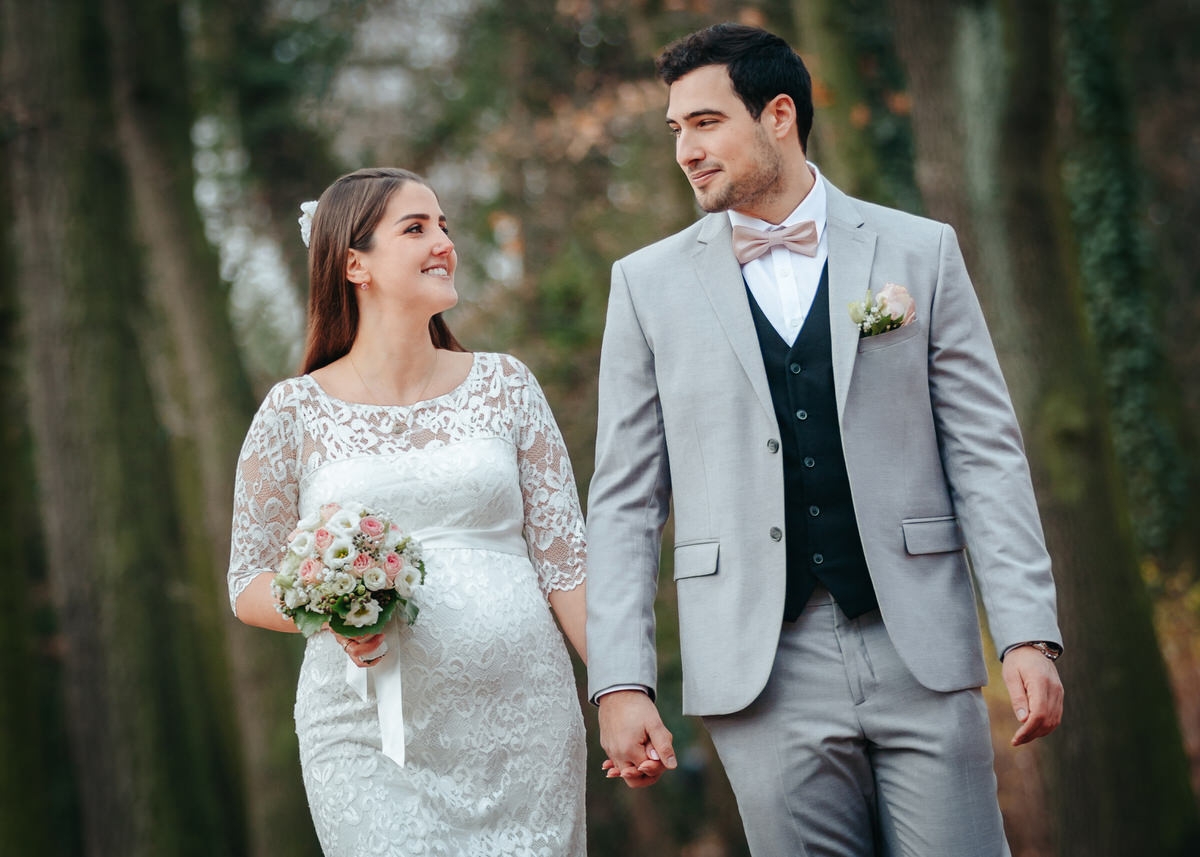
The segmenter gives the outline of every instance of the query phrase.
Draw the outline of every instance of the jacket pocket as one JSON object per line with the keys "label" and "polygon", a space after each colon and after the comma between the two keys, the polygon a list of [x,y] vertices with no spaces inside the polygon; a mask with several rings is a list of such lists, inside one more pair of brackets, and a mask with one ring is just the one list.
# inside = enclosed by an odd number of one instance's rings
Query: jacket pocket
{"label": "jacket pocket", "polygon": [[719,541],[692,542],[676,545],[674,552],[674,579],[678,580],[715,574],[717,570],[717,564],[719,552]]}
{"label": "jacket pocket", "polygon": [[901,522],[907,554],[916,555],[959,551],[965,549],[965,541],[956,516],[941,516],[937,517],[908,519]]}
{"label": "jacket pocket", "polygon": [[875,350],[898,344],[916,336],[923,327],[918,319],[892,331],[865,337],[860,336],[857,349],[859,353]]}

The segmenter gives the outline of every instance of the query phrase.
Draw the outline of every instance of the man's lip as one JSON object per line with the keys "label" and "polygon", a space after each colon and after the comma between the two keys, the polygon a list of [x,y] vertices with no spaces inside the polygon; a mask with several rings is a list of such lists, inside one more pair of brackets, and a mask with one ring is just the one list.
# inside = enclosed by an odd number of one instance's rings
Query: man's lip
{"label": "man's lip", "polygon": [[698,186],[705,183],[720,171],[716,169],[704,169],[689,174],[689,180],[693,186]]}

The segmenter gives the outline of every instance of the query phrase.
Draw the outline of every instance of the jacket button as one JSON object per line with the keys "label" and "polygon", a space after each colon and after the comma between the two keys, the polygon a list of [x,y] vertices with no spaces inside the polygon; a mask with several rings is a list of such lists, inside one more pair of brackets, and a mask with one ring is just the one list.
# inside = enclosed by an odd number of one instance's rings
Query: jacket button
{"label": "jacket button", "polygon": [[815,460],[813,457],[809,456],[803,459],[803,463],[806,468],[813,468],[815,465]]}
{"label": "jacket button", "polygon": [[808,416],[807,411],[802,409],[796,411],[796,418],[802,421],[807,420]]}
{"label": "jacket button", "polygon": [[824,558],[822,554],[817,553],[812,556],[812,561],[814,565],[820,565],[824,563]]}
{"label": "jacket button", "polygon": [[802,366],[797,363],[793,363],[788,367],[792,374],[799,374],[802,370]]}
{"label": "jacket button", "polygon": [[772,438],[767,441],[767,448],[770,453],[777,453],[780,447],[779,443],[776,439]]}
{"label": "jacket button", "polygon": [[777,527],[772,527],[769,532],[770,537],[772,540],[777,542],[781,540],[783,534],[781,529]]}
{"label": "jacket button", "polygon": [[815,517],[819,516],[820,512],[819,507],[815,505],[811,505],[808,510],[811,517]]}

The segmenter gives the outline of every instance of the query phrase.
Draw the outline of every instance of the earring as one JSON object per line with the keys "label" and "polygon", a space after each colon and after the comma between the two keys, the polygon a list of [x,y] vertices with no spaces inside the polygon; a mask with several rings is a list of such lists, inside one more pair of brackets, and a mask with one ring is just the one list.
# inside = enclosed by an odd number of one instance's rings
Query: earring
{"label": "earring", "polygon": [[359,288],[364,291],[368,289],[368,283],[364,282],[359,285]]}

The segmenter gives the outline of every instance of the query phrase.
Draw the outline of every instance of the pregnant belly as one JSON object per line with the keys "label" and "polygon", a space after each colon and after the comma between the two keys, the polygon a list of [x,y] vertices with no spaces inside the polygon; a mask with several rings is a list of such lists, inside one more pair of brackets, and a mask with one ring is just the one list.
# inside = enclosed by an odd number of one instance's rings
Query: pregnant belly
{"label": "pregnant belly", "polygon": [[476,550],[453,549],[427,552],[427,580],[418,597],[421,612],[414,627],[401,629],[401,655],[404,666],[405,708],[417,728],[434,717],[476,717],[483,711],[517,717],[530,717],[532,697],[547,696],[534,709],[564,698],[574,704],[573,675],[565,646],[527,557]]}

